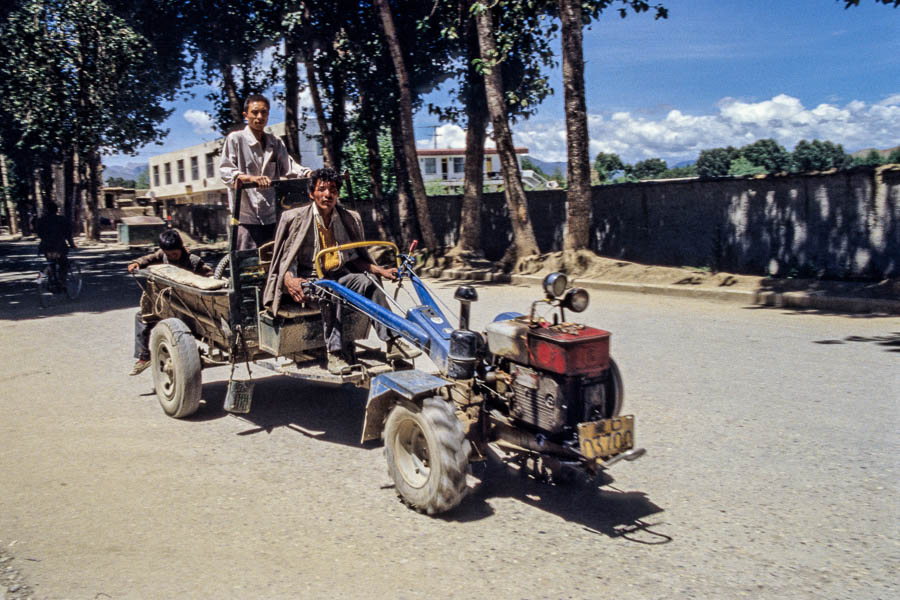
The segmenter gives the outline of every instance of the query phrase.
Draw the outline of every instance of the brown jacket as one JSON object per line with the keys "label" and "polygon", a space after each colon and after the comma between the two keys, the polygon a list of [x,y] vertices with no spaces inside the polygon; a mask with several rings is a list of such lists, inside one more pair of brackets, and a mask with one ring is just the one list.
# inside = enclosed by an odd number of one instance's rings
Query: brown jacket
{"label": "brown jacket", "polygon": [[[299,208],[290,210],[282,214],[275,233],[273,257],[263,295],[263,304],[276,314],[282,300],[284,275],[295,264],[306,268],[310,271],[314,270],[313,262],[316,250],[316,230],[314,226],[315,218],[312,202]],[[365,240],[361,217],[358,213],[337,205],[332,218],[340,218],[352,242]],[[343,252],[345,265],[350,266],[350,262],[357,253],[353,251]],[[365,251],[359,251],[357,255],[368,262],[372,261]],[[301,269],[296,275],[306,278],[309,273]]]}

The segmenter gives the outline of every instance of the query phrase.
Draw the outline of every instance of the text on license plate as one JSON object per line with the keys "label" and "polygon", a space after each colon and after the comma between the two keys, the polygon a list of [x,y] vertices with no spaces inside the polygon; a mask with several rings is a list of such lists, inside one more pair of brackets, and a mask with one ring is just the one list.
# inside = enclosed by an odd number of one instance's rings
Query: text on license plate
{"label": "text on license plate", "polygon": [[599,459],[613,456],[634,447],[634,415],[627,415],[578,424],[578,430],[581,452],[584,457],[590,459]]}

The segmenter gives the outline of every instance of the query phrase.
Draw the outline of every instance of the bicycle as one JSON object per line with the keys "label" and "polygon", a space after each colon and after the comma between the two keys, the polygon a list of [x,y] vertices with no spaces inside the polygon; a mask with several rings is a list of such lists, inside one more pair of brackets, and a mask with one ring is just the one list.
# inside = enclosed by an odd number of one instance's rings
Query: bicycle
{"label": "bicycle", "polygon": [[45,308],[51,304],[55,296],[64,294],[70,301],[78,298],[81,292],[83,283],[81,267],[77,261],[67,259],[62,252],[46,252],[45,256],[48,264],[39,272],[36,282],[37,290],[41,306]]}

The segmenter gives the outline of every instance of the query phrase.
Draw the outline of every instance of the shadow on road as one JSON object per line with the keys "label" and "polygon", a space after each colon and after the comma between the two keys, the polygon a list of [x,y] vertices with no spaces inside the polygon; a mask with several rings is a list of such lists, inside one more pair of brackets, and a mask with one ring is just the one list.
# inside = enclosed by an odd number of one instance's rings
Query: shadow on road
{"label": "shadow on road", "polygon": [[[260,433],[270,433],[276,428],[285,427],[312,438],[332,443],[364,448],[360,441],[365,411],[366,391],[349,386],[335,386],[305,382],[279,375],[253,376],[255,384],[250,413],[236,417],[247,423],[248,427],[237,434],[242,436]],[[189,419],[200,422],[233,416],[223,409],[228,385],[227,381],[216,381],[203,384],[202,395],[203,403],[200,410]],[[253,373],[270,373],[257,367]]]}
{"label": "shadow on road", "polygon": [[602,474],[592,483],[581,477],[568,484],[551,484],[536,480],[523,472],[491,455],[488,461],[487,471],[480,484],[475,488],[461,505],[440,518],[457,521],[473,521],[488,517],[494,512],[488,502],[491,498],[506,497],[518,500],[528,505],[558,516],[570,522],[581,524],[585,530],[615,538],[623,538],[638,543],[652,545],[668,543],[673,538],[652,529],[660,524],[644,522],[645,517],[663,512],[662,508],[650,501],[643,492],[618,490],[610,485],[613,480],[608,474]]}
{"label": "shadow on road", "polygon": [[900,332],[893,332],[887,335],[866,337],[862,336],[851,336],[841,339],[836,339],[818,340],[813,343],[824,345],[842,345],[848,343],[872,343],[884,347],[885,351],[889,352],[900,353]]}

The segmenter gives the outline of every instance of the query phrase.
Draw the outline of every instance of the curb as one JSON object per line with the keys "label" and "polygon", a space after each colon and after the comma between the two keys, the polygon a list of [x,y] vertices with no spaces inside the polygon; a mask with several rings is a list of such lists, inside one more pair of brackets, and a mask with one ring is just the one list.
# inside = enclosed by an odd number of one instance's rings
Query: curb
{"label": "curb", "polygon": [[[719,289],[704,289],[671,285],[628,283],[597,280],[576,279],[572,282],[583,288],[596,290],[657,295],[782,308],[798,308],[840,313],[870,313],[900,315],[900,300],[830,296],[804,292],[784,292]],[[541,285],[544,276],[497,273],[487,269],[470,270],[429,268],[421,270],[421,275],[466,281],[478,281],[492,283],[508,283],[524,285]]]}

